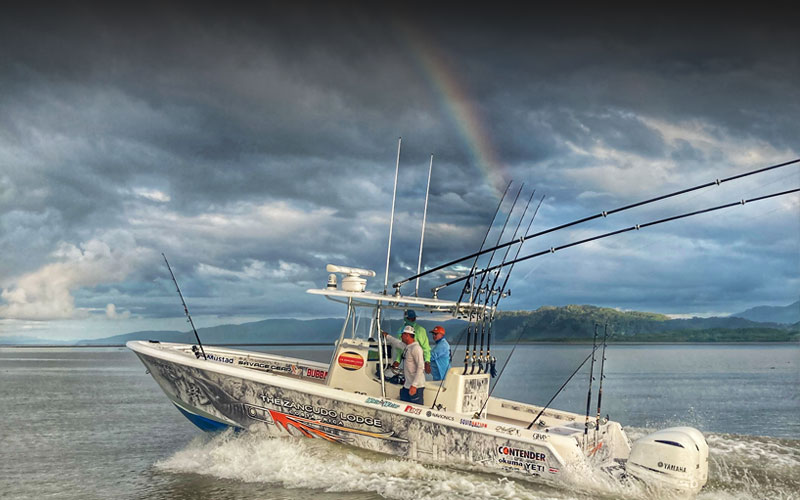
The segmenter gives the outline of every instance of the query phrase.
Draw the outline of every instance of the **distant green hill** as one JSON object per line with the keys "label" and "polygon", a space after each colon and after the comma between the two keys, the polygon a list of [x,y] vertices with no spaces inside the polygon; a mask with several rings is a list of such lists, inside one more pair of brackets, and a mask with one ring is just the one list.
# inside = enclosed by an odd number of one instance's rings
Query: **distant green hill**
{"label": "distant green hill", "polygon": [[[235,325],[223,325],[197,329],[202,343],[213,344],[237,344],[284,343],[288,344],[299,343],[333,343],[340,335],[343,322],[342,317],[310,320],[284,319],[271,319]],[[190,331],[186,332],[170,331],[141,331],[98,339],[87,339],[76,342],[77,345],[117,345],[133,340],[157,340],[165,342],[178,342],[187,343],[194,342],[194,334]],[[428,330],[432,329],[436,324],[441,324],[449,331],[460,331],[467,323],[457,320],[450,320],[442,323],[420,320],[420,324]],[[397,332],[400,328],[402,320],[391,320],[383,323],[384,329],[393,333]],[[362,332],[369,325],[361,325],[358,332]]]}
{"label": "distant green hill", "polygon": [[[533,311],[501,311],[497,313],[492,335],[494,343],[526,342],[540,341],[583,342],[592,340],[595,323],[600,325],[599,332],[602,336],[603,326],[607,323],[614,342],[741,342],[800,341],[800,323],[788,324],[758,322],[739,317],[672,319],[664,315],[644,312],[625,311],[588,305],[570,305],[561,307],[545,306]],[[310,320],[284,319],[272,319],[235,325],[224,325],[197,329],[201,339],[206,344],[313,343],[333,343],[342,331],[342,317]],[[189,343],[194,342],[193,332],[163,331],[143,331],[97,339],[89,339],[71,343],[79,345],[119,345],[131,340],[153,340]],[[429,331],[437,324],[445,326],[450,344],[466,342],[462,335],[466,325],[466,321],[450,320],[440,323],[422,319],[419,323]],[[0,337],[0,344],[66,344],[61,342],[15,336],[11,337]],[[393,333],[398,331],[402,323],[398,319],[384,322],[383,328]],[[361,323],[359,331],[363,332],[368,326]]]}
{"label": "distant green hill", "polygon": [[755,341],[800,341],[800,328],[796,325],[786,325],[775,323],[760,323],[741,318],[707,318],[671,319],[665,315],[639,312],[625,312],[614,309],[587,305],[571,305],[562,307],[545,306],[535,311],[498,312],[494,327],[497,341],[514,342],[518,337],[522,341],[578,341],[589,340],[593,337],[595,324],[600,324],[599,335],[603,333],[603,326],[607,324],[614,341],[655,342],[732,342]]}

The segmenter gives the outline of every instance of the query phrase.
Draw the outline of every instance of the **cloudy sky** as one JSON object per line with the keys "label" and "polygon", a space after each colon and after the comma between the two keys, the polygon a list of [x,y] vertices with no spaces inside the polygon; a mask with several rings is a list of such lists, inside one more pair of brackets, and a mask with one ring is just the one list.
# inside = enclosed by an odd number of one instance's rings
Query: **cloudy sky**
{"label": "cloudy sky", "polygon": [[[0,22],[0,334],[60,339],[100,337],[144,329],[186,329],[183,312],[160,253],[168,256],[198,327],[276,317],[329,317],[342,313],[336,305],[305,293],[305,289],[325,286],[327,262],[376,270],[370,288],[382,289],[398,137],[402,144],[390,282],[415,274],[430,154],[434,154],[423,268],[476,251],[508,180],[526,199],[534,187],[544,198],[532,232],[652,197],[800,157],[800,38],[787,13],[732,11],[523,11],[499,7],[492,12],[420,8],[392,11],[358,4],[223,11],[163,6],[110,11],[86,7],[11,11]],[[786,305],[800,296],[800,197],[795,194],[629,233],[527,261],[515,268],[503,309],[535,309],[543,305],[587,304],[671,314],[726,314],[757,305]],[[794,165],[611,216],[525,243],[521,256],[621,227],[800,186],[800,167]],[[447,278],[439,273],[421,284],[424,291]],[[500,219],[489,239],[498,238]]]}

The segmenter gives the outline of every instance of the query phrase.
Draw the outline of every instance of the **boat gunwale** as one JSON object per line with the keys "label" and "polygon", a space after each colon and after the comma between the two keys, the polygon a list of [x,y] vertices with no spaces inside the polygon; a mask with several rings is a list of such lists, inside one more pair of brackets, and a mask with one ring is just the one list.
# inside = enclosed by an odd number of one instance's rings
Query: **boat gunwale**
{"label": "boat gunwale", "polygon": [[[387,412],[410,418],[431,422],[456,429],[549,448],[561,464],[565,463],[555,445],[570,446],[575,444],[573,437],[530,430],[518,425],[486,419],[477,420],[487,425],[478,427],[468,424],[461,423],[461,420],[471,422],[475,420],[468,414],[457,413],[445,410],[435,410],[427,406],[416,405],[398,400],[354,393],[305,380],[295,379],[272,373],[258,371],[243,367],[208,361],[190,357],[173,349],[178,346],[191,346],[191,344],[167,343],[152,344],[147,341],[136,340],[126,343],[127,347],[138,354],[203,370],[210,370],[227,375],[240,377],[254,382],[335,400],[354,405],[367,409]],[[364,401],[369,397],[398,403],[398,408],[384,407],[374,407]],[[494,430],[498,426],[514,425],[521,432],[515,436]],[[426,416],[427,411],[450,415],[453,421]],[[405,411],[404,405],[417,407],[423,410],[418,414]],[[523,433],[534,435],[547,435],[547,440],[528,438]],[[154,346],[173,348],[168,350]]]}

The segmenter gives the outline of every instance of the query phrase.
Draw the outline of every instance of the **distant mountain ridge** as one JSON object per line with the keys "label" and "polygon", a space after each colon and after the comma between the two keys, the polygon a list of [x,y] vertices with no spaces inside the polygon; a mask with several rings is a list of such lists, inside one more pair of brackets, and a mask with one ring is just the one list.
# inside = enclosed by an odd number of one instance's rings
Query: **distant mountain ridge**
{"label": "distant mountain ridge", "polygon": [[761,322],[769,322],[787,324],[792,324],[800,322],[800,300],[786,306],[760,306],[748,309],[744,311],[729,315],[732,317],[744,318],[752,321]]}
{"label": "distant mountain ridge", "polygon": [[671,319],[665,315],[639,312],[628,312],[588,305],[571,305],[560,307],[545,306],[533,311],[498,312],[494,327],[499,342],[514,342],[518,338],[522,341],[584,341],[593,338],[595,324],[599,325],[599,335],[603,334],[604,325],[608,324],[609,332],[615,341],[644,342],[734,342],[761,341],[791,341],[800,340],[800,324],[789,325],[778,323],[763,323],[736,317],[722,317],[679,319]]}
{"label": "distant mountain ridge", "polygon": [[[340,335],[343,322],[342,317],[310,320],[286,319],[271,319],[235,325],[223,325],[197,329],[202,343],[215,344],[228,344],[232,343],[247,344],[274,343],[278,344],[315,343],[333,343]],[[87,339],[76,342],[77,345],[112,344],[122,344],[131,340],[157,340],[165,342],[195,342],[194,335],[191,331],[186,332],[172,331],[142,331],[99,339]],[[421,325],[430,331],[436,324],[441,324],[447,329],[457,330],[467,324],[458,320],[450,320],[443,323],[436,323],[428,321],[420,321]],[[398,319],[384,322],[384,328],[393,333],[399,331],[402,321]],[[364,332],[362,327],[358,332]]]}
{"label": "distant mountain ridge", "polygon": [[0,346],[5,345],[70,345],[74,344],[74,341],[61,341],[46,339],[35,337],[30,337],[19,335],[9,335],[5,336],[0,336]]}
{"label": "distant mountain ridge", "polygon": [[[569,305],[560,307],[544,306],[534,311],[501,311],[497,313],[492,333],[494,342],[537,341],[584,341],[592,339],[595,324],[601,325],[598,332],[602,335],[604,325],[608,325],[613,341],[646,342],[715,342],[800,341],[800,323],[761,322],[737,316],[704,318],[673,319],[661,314],[620,310],[587,305]],[[223,325],[197,329],[203,344],[262,344],[333,343],[341,334],[342,318],[311,319],[271,319],[234,325]],[[0,345],[119,345],[131,340],[157,340],[167,342],[194,343],[193,332],[165,331],[140,331],[98,339],[88,339],[70,342],[33,339],[22,336],[0,337]],[[452,344],[463,338],[466,322],[457,319],[439,323],[421,319],[419,323],[429,331],[437,324],[443,325]],[[384,321],[384,329],[395,334],[400,329],[402,319]],[[363,332],[366,325],[362,324],[358,331]]]}

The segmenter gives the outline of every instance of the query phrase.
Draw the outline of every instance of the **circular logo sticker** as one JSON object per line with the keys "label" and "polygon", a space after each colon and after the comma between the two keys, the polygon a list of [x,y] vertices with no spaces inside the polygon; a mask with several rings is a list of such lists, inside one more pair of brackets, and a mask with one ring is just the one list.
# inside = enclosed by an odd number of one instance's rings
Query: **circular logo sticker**
{"label": "circular logo sticker", "polygon": [[359,369],[363,367],[364,363],[364,358],[360,354],[353,352],[345,352],[340,354],[337,361],[338,361],[339,366],[347,370],[354,371]]}

